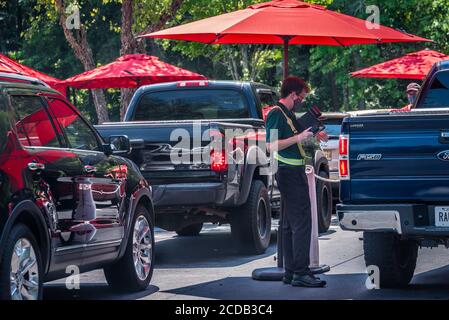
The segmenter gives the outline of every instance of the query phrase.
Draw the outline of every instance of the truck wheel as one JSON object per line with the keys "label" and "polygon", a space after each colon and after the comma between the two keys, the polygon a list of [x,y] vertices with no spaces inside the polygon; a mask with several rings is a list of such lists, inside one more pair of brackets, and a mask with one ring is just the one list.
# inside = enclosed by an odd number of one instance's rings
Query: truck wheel
{"label": "truck wheel", "polygon": [[12,230],[6,243],[0,265],[0,300],[41,300],[43,293],[43,277],[41,257],[39,247],[33,234],[28,227],[22,224],[17,224]]}
{"label": "truck wheel", "polygon": [[[323,233],[327,232],[331,224],[333,206],[332,189],[330,183],[322,181],[317,179],[316,186],[317,204],[318,226],[318,232]],[[329,175],[324,171],[319,171],[318,175],[324,178],[329,179]]]}
{"label": "truck wheel", "polygon": [[144,206],[139,205],[136,210],[132,225],[126,246],[126,250],[122,258],[117,262],[104,268],[105,277],[109,285],[114,289],[118,291],[130,291],[130,292],[143,290],[147,288],[151,280],[154,267],[154,230],[150,214]]}
{"label": "truck wheel", "polygon": [[263,254],[269,245],[271,236],[271,212],[268,192],[263,182],[255,179],[252,183],[247,201],[243,206],[239,207],[236,211],[232,213],[231,220],[231,229],[232,235],[240,251],[245,253],[258,254]]}
{"label": "truck wheel", "polygon": [[390,233],[381,233],[365,232],[363,237],[364,241],[364,253],[366,266],[376,266],[379,268],[380,288],[389,288],[402,287],[408,285],[412,278],[415,270],[418,252],[418,245],[416,241],[408,240],[400,240],[396,234]]}
{"label": "truck wheel", "polygon": [[198,236],[200,233],[202,229],[203,225],[203,223],[198,223],[196,224],[190,225],[181,229],[176,231],[176,233],[180,236]]}

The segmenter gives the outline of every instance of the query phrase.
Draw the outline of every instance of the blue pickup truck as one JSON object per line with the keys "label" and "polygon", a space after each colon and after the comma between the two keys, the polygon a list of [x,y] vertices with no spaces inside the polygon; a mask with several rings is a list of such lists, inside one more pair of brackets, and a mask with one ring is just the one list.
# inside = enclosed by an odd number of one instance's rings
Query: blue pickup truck
{"label": "blue pickup truck", "polygon": [[342,230],[364,231],[364,251],[366,266],[378,266],[381,287],[400,287],[408,284],[413,276],[418,253],[418,247],[435,247],[441,245],[449,246],[449,60],[436,64],[429,73],[419,94],[418,98],[410,112],[396,113],[383,112],[346,118],[343,122],[339,148],[340,157],[339,168],[341,181],[340,190],[341,204],[336,208]]}

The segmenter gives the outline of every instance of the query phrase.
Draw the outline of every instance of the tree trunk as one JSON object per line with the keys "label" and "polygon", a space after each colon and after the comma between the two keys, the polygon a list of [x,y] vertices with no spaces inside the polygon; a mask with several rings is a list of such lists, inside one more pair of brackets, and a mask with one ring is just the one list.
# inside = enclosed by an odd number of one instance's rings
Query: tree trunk
{"label": "tree trunk", "polygon": [[[354,70],[359,70],[361,66],[361,59],[360,55],[357,51],[355,52],[354,53],[354,63],[355,67]],[[365,110],[366,108],[365,98],[364,97],[360,99],[359,100],[357,104],[358,104],[358,110]]]}
{"label": "tree trunk", "polygon": [[[133,0],[123,0],[122,7],[121,38],[121,47],[120,54],[122,55],[138,53],[146,53],[144,41],[134,36],[132,28],[134,22],[133,19],[134,8],[133,4]],[[172,19],[182,4],[184,0],[173,0],[169,9],[160,17],[159,21],[154,24],[150,24],[145,30],[138,34],[138,36],[148,33],[157,31],[163,28],[166,23],[171,19]],[[122,121],[134,93],[136,89],[126,88],[122,88],[121,91],[120,114],[120,118]]]}
{"label": "tree trunk", "polygon": [[[62,29],[63,27],[64,34],[69,44],[72,48],[77,58],[82,64],[85,70],[86,71],[94,69],[96,66],[93,57],[92,51],[88,43],[86,30],[82,27],[78,30],[74,30],[73,32],[67,28],[66,23],[67,17],[65,11],[64,0],[56,0],[55,3],[57,10],[60,16],[60,22]],[[92,90],[92,94],[96,111],[99,124],[109,121],[108,113],[106,107],[106,101],[104,93],[102,89]]]}
{"label": "tree trunk", "polygon": [[330,83],[331,87],[331,95],[332,107],[333,111],[338,112],[340,108],[338,101],[338,95],[336,82],[336,78],[335,71],[331,71],[329,74]]}
{"label": "tree trunk", "polygon": [[[123,0],[122,7],[121,37],[121,45],[120,54],[121,56],[136,53],[138,45],[137,46],[137,41],[134,36],[132,28],[133,24],[133,0]],[[121,88],[120,111],[120,120],[123,120],[127,109],[132,97],[134,90],[130,88]]]}

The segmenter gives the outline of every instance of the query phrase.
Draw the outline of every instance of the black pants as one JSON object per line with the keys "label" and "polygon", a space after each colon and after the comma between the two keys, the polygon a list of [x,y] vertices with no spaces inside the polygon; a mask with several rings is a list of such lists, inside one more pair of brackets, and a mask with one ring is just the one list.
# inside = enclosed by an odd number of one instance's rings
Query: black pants
{"label": "black pants", "polygon": [[283,237],[283,247],[285,263],[285,271],[289,273],[295,273],[302,275],[309,273],[311,233],[311,211],[308,182],[304,167],[286,166],[280,165],[276,176],[282,200],[283,219],[282,223]]}

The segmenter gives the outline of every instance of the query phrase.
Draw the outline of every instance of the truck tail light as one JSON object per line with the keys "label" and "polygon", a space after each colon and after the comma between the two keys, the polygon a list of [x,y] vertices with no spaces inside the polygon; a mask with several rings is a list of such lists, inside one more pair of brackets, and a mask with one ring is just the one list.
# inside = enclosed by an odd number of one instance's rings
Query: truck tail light
{"label": "truck tail light", "polygon": [[349,140],[347,136],[341,135],[339,141],[339,155],[342,156],[348,156],[348,148]]}
{"label": "truck tail light", "polygon": [[341,179],[349,176],[349,172],[348,161],[347,159],[340,159],[340,165],[339,170]]}
{"label": "truck tail light", "polygon": [[339,144],[339,170],[340,180],[349,180],[350,176],[349,159],[349,136],[347,135],[340,135]]}
{"label": "truck tail light", "polygon": [[211,168],[213,171],[218,173],[226,171],[228,169],[228,165],[225,152],[221,151],[221,152],[213,150],[212,151],[210,155],[210,164]]}
{"label": "truck tail light", "polygon": [[218,173],[222,172],[227,171],[228,167],[228,163],[227,161],[226,154],[224,146],[224,136],[219,130],[215,129],[211,129],[209,133],[211,139],[210,164],[211,170]]}

